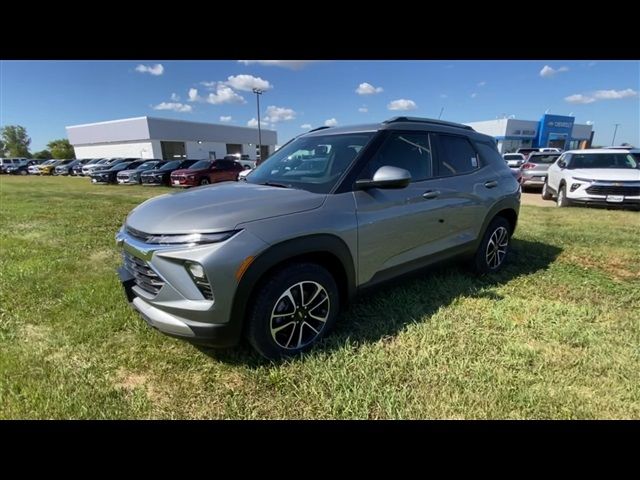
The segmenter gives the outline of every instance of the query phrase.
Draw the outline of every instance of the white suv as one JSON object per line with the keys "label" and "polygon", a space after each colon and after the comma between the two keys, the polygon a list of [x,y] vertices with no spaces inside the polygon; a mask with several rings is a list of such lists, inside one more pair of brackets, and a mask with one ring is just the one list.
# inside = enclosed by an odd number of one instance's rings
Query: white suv
{"label": "white suv", "polygon": [[549,167],[546,181],[543,186],[542,199],[549,200],[556,197],[558,207],[565,207],[574,204],[591,204],[611,206],[626,206],[640,208],[640,150],[594,149],[590,150],[574,150],[563,153],[555,163]]}

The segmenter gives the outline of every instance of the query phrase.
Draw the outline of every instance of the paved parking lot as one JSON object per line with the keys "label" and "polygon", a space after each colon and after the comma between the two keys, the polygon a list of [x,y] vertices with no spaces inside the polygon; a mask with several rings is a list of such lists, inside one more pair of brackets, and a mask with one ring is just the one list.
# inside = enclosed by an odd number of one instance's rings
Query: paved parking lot
{"label": "paved parking lot", "polygon": [[543,200],[539,191],[532,190],[525,192],[523,192],[522,197],[522,205],[529,205],[545,207],[552,207],[556,206],[555,201],[547,201]]}

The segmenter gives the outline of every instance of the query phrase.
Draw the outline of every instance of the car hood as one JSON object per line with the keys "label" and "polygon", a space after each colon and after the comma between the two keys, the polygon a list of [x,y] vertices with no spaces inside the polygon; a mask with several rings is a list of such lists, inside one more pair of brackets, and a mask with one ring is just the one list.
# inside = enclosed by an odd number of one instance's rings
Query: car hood
{"label": "car hood", "polygon": [[95,175],[109,173],[113,173],[116,171],[112,171],[108,169],[96,169],[92,171],[92,174],[97,174]]}
{"label": "car hood", "polygon": [[589,168],[587,169],[579,169],[569,170],[569,174],[573,177],[595,180],[612,181],[640,181],[640,170],[636,169],[601,169]]}
{"label": "car hood", "polygon": [[140,174],[144,176],[159,174],[170,173],[172,172],[172,170],[152,169],[141,172],[143,173]]}
{"label": "car hood", "polygon": [[122,173],[127,175],[131,175],[137,173],[137,170],[135,169],[132,169],[128,170],[123,170],[118,172],[118,174]]}
{"label": "car hood", "polygon": [[195,170],[187,169],[178,169],[180,170],[176,170],[172,171],[172,175],[193,175],[197,174],[204,173],[208,170],[206,169],[199,169]]}
{"label": "car hood", "polygon": [[300,212],[320,207],[327,195],[313,193],[302,190],[265,186],[247,183],[227,182],[159,196],[146,201],[134,209],[127,218],[126,224],[132,228],[146,233],[157,234],[170,234],[214,232],[234,229],[237,225],[251,221]]}

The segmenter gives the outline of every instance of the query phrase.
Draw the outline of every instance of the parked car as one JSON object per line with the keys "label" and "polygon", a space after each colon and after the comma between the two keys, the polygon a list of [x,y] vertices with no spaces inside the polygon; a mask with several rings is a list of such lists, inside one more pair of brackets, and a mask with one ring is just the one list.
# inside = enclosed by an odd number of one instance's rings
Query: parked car
{"label": "parked car", "polygon": [[564,152],[555,163],[548,168],[546,181],[543,186],[542,199],[549,200],[555,197],[558,207],[565,207],[576,204],[598,205],[612,207],[631,207],[640,208],[640,154],[633,151],[624,151],[613,149],[593,149],[591,150],[575,150]]}
{"label": "parked car", "polygon": [[40,165],[39,164],[39,169],[40,175],[53,175],[55,168],[64,160],[54,160],[51,162],[46,162]]}
{"label": "parked car", "polygon": [[126,161],[120,162],[115,162],[115,164],[103,170],[94,170],[90,175],[92,184],[108,184],[117,182],[117,173],[124,170],[131,170],[136,168],[142,164],[143,160],[138,160],[131,162]]}
{"label": "parked car", "polygon": [[523,189],[527,187],[542,187],[546,180],[548,167],[557,161],[561,154],[556,152],[551,152],[547,153],[543,152],[532,152],[525,163],[521,167],[522,178],[521,183]]}
{"label": "parked car", "polygon": [[118,184],[141,184],[141,173],[147,171],[152,170],[160,167],[167,162],[155,159],[150,160],[146,160],[135,169],[129,169],[118,172],[117,176],[117,180]]}
{"label": "parked car", "polygon": [[236,161],[245,169],[249,170],[256,167],[256,160],[252,160],[249,154],[231,154],[233,155],[228,155],[224,157],[225,160],[229,160]]}
{"label": "parked car", "polygon": [[151,170],[141,173],[141,179],[142,185],[164,185],[169,186],[171,173],[175,170],[187,168],[197,162],[197,160],[172,160],[167,162],[159,168]]}
{"label": "parked car", "polygon": [[29,174],[34,175],[40,175],[41,173],[41,167],[52,164],[53,163],[57,161],[53,159],[51,159],[42,161],[28,167],[28,170]]}
{"label": "parked car", "polygon": [[81,176],[89,176],[95,170],[105,169],[109,164],[120,159],[116,158],[102,158],[95,162],[91,162],[81,167]]}
{"label": "parked car", "polygon": [[514,168],[519,168],[525,162],[525,158],[523,154],[519,153],[508,153],[503,155],[503,157],[508,166]]}
{"label": "parked car", "polygon": [[36,161],[32,160],[28,160],[16,165],[10,166],[7,167],[7,173],[15,175],[22,175],[24,176],[29,174],[29,168],[33,166],[37,166]]}
{"label": "parked car", "polygon": [[8,173],[7,169],[14,166],[17,167],[29,160],[25,158],[0,158],[0,173]]}
{"label": "parked car", "polygon": [[62,160],[54,169],[54,175],[70,175],[74,166],[79,162],[79,160],[71,159]]}
{"label": "parked car", "polygon": [[[340,310],[357,291],[449,257],[467,258],[479,273],[498,271],[506,260],[519,213],[520,188],[498,151],[492,137],[475,132],[471,127],[437,120],[397,117],[382,123],[337,128],[305,133],[271,155],[243,181],[150,198],[130,212],[116,238],[123,251],[124,265],[119,271],[128,300],[150,325],[169,335],[212,346],[232,346],[244,335],[255,349],[267,358],[287,357],[308,350],[329,331]],[[289,162],[288,158],[305,151],[309,161]],[[314,154],[327,146],[328,154],[315,159]]]}
{"label": "parked car", "polygon": [[239,173],[243,171],[243,169],[239,162],[228,160],[200,160],[186,169],[179,169],[171,173],[171,185],[175,187],[189,187],[227,181],[237,181]]}
{"label": "parked car", "polygon": [[527,147],[525,148],[520,148],[516,150],[516,153],[522,154],[526,161],[526,159],[530,153],[535,151],[539,151],[539,149],[537,148],[533,148]]}
{"label": "parked car", "polygon": [[509,167],[512,174],[516,180],[521,186],[522,183],[522,170],[519,168]]}
{"label": "parked car", "polygon": [[75,176],[81,176],[82,172],[82,167],[85,165],[96,163],[98,159],[90,159],[86,158],[88,159],[78,159],[73,165],[70,170],[70,175]]}

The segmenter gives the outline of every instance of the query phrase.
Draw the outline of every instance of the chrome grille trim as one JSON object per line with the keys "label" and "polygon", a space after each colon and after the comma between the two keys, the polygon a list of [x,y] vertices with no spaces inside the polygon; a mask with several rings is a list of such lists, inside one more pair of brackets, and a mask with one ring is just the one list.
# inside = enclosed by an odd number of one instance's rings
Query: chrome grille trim
{"label": "chrome grille trim", "polygon": [[165,283],[153,269],[149,265],[147,262],[130,254],[129,252],[123,251],[122,255],[125,268],[133,275],[136,285],[148,293],[156,296]]}

